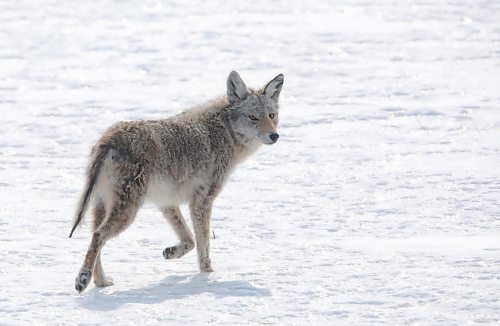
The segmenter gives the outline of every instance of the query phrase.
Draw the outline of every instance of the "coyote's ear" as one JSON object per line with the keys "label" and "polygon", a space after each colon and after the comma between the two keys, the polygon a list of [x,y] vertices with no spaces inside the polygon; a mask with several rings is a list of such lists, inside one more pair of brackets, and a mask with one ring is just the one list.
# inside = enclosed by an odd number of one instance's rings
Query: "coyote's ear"
{"label": "coyote's ear", "polygon": [[267,84],[264,88],[264,92],[263,92],[267,99],[268,98],[272,99],[277,102],[278,102],[280,93],[283,85],[284,80],[284,76],[283,74],[279,74]]}
{"label": "coyote's ear", "polygon": [[229,102],[232,104],[245,99],[248,96],[249,92],[245,84],[238,73],[233,70],[229,75],[227,81],[227,94]]}

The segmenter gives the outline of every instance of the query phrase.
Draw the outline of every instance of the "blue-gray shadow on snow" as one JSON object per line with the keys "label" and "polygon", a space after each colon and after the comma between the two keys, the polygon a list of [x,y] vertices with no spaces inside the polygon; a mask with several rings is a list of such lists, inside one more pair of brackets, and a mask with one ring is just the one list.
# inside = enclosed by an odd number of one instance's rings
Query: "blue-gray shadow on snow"
{"label": "blue-gray shadow on snow", "polygon": [[266,289],[256,287],[245,281],[220,281],[206,274],[195,274],[193,275],[172,275],[159,282],[146,287],[115,292],[108,294],[100,288],[91,288],[78,299],[79,304],[84,308],[91,310],[101,311],[114,310],[125,304],[133,303],[148,304],[160,303],[167,300],[174,299],[180,299],[191,296],[204,293],[209,293],[214,294],[216,298],[229,297],[251,297],[270,296],[271,292]]}

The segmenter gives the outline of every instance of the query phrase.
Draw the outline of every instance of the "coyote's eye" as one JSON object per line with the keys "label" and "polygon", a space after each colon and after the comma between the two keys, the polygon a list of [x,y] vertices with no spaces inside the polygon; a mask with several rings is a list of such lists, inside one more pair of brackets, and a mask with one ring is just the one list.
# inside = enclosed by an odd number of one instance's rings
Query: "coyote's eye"
{"label": "coyote's eye", "polygon": [[253,115],[250,115],[248,116],[250,120],[255,121],[256,121],[259,119]]}
{"label": "coyote's eye", "polygon": [[273,119],[275,115],[274,113],[270,113],[269,116],[270,119]]}

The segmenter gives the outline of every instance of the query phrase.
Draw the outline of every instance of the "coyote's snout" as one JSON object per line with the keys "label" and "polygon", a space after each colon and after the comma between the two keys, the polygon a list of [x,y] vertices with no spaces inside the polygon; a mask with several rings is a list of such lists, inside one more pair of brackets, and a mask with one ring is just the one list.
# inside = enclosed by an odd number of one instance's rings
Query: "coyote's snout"
{"label": "coyote's snout", "polygon": [[[164,249],[163,256],[167,259],[180,258],[196,246],[197,250],[199,267],[202,272],[212,272],[209,254],[210,218],[213,203],[235,165],[250,155],[262,144],[274,144],[279,138],[277,131],[279,107],[278,102],[284,79],[281,73],[259,90],[248,89],[237,72],[231,72],[227,80],[227,95],[165,120],[121,122],[108,129],[93,148],[87,172],[87,183],[79,205],[70,238],[83,217],[91,199],[93,206],[93,236],[82,266],[75,281],[75,287],[78,292],[84,291],[93,276],[96,286],[113,285],[112,279],[106,277],[101,264],[100,253],[106,242],[126,229],[132,222],[145,200],[150,200],[157,206],[172,226],[180,241],[177,245]],[[194,237],[181,214],[178,205],[188,202],[194,229]]]}

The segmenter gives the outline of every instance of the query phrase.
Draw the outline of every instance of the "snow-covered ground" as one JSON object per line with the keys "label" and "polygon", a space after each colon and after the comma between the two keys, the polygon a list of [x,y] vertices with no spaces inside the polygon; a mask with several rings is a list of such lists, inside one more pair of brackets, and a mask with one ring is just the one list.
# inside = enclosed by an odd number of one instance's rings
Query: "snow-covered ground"
{"label": "snow-covered ground", "polygon": [[[34,1],[0,1],[0,324],[281,324],[459,324],[500,321],[500,1],[289,1]],[[82,295],[74,291],[74,281],[90,240],[88,223],[69,240],[68,236],[90,146],[109,125],[120,120],[163,118],[225,92],[225,79],[232,68],[238,70],[248,85],[260,86],[280,72],[285,74],[279,143],[264,148],[236,171],[214,207],[212,253],[215,274],[198,274],[195,251],[176,261],[164,261],[162,250],[178,241],[156,208],[146,205],[131,228],[104,247],[103,264],[116,286],[96,290],[92,283]]]}

